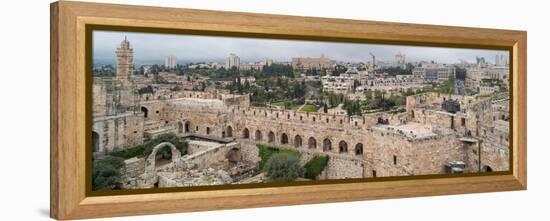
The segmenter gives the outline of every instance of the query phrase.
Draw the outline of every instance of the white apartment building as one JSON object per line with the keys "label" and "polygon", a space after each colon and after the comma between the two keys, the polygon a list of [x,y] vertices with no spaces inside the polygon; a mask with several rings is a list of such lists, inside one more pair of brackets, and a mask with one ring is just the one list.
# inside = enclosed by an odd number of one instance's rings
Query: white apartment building
{"label": "white apartment building", "polygon": [[175,68],[177,64],[176,59],[176,57],[172,55],[168,55],[170,56],[166,56],[165,61],[165,67],[170,68]]}
{"label": "white apartment building", "polygon": [[239,68],[240,64],[240,58],[235,54],[231,53],[227,59],[226,58],[226,63],[225,68],[228,69],[232,69],[230,68],[235,67]]}

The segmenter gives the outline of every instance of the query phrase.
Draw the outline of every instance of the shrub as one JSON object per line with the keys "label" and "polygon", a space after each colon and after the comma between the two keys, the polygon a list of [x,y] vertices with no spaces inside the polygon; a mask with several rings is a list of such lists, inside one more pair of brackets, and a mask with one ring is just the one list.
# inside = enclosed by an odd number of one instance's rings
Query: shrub
{"label": "shrub", "polygon": [[123,159],[127,159],[138,156],[142,156],[146,146],[145,144],[142,144],[129,148],[121,150],[116,150],[110,153],[111,156],[125,158]]}
{"label": "shrub", "polygon": [[120,184],[121,180],[121,175],[120,171],[124,166],[123,158],[111,156],[108,156],[103,159],[95,160],[93,164],[92,175],[93,190],[106,189],[114,189]]}
{"label": "shrub", "polygon": [[329,158],[330,157],[326,155],[324,156],[316,156],[304,165],[305,170],[305,174],[304,177],[310,179],[316,179],[316,178],[325,168],[328,163]]}
{"label": "shrub", "polygon": [[187,153],[188,143],[184,138],[179,137],[173,133],[169,133],[167,134],[163,134],[142,144],[129,148],[121,150],[117,150],[110,153],[111,156],[120,157],[126,159],[137,157],[143,157],[147,156],[151,153],[153,148],[157,145],[164,142],[169,142],[173,144],[182,154],[182,155]]}
{"label": "shrub", "polygon": [[299,162],[299,158],[295,154],[287,153],[276,153],[266,162],[264,170],[269,178],[274,181],[292,181],[299,177],[303,176],[304,172],[304,168],[300,166]]}
{"label": "shrub", "polygon": [[263,169],[265,165],[272,156],[273,154],[278,153],[288,153],[294,155],[298,158],[301,156],[299,152],[295,150],[283,148],[277,148],[261,144],[258,144],[257,146],[259,150],[260,161],[258,163],[258,169],[261,170]]}

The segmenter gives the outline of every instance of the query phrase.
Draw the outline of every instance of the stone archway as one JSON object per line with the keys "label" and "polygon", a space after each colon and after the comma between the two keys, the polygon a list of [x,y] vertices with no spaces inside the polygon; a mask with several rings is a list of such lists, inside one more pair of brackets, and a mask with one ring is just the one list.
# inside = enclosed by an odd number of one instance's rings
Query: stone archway
{"label": "stone archway", "polygon": [[308,148],[311,149],[316,149],[316,139],[312,137],[311,136],[308,140]]}
{"label": "stone archway", "polygon": [[281,144],[288,144],[288,135],[286,133],[282,133],[281,138]]}
{"label": "stone archway", "polygon": [[92,136],[93,152],[99,152],[100,150],[99,145],[100,141],[99,137],[100,138],[98,133],[94,131],[92,131]]}
{"label": "stone archway", "polygon": [[148,116],[148,109],[144,106],[143,106],[140,108],[141,112],[145,113],[144,114],[144,118],[147,118]]}
{"label": "stone archway", "polygon": [[323,141],[323,152],[330,152],[332,149],[332,141],[331,143],[330,139],[326,138]]}
{"label": "stone archway", "polygon": [[296,135],[294,138],[294,147],[297,148],[302,146],[302,139],[300,135]]}
{"label": "stone archway", "polygon": [[257,141],[261,141],[262,139],[262,135],[261,131],[257,130],[255,132],[255,140]]}
{"label": "stone archway", "polygon": [[361,143],[359,143],[355,145],[355,155],[362,155],[363,153],[363,144]]}
{"label": "stone archway", "polygon": [[179,134],[183,133],[183,123],[182,122],[178,122],[178,132]]}
{"label": "stone archway", "polygon": [[188,120],[185,124],[185,132],[188,133],[190,132],[190,123]]}
{"label": "stone archway", "polygon": [[245,128],[243,131],[243,138],[245,139],[249,139],[250,138],[250,134],[248,128]]}
{"label": "stone archway", "polygon": [[344,153],[348,152],[348,146],[346,142],[342,140],[342,141],[339,142],[339,151],[340,153]]}
{"label": "stone archway", "polygon": [[156,156],[158,151],[164,147],[167,146],[169,147],[171,152],[172,162],[173,162],[181,157],[181,152],[171,143],[167,142],[163,142],[155,146],[152,150],[151,154],[147,157],[146,161],[146,165],[145,172],[148,173],[153,173],[155,172],[156,162]]}
{"label": "stone archway", "polygon": [[482,171],[485,172],[493,172],[493,170],[490,166],[486,165],[484,167],[483,165]]}
{"label": "stone archway", "polygon": [[275,141],[275,136],[274,132],[270,131],[268,134],[268,143],[274,143]]}
{"label": "stone archway", "polygon": [[233,128],[231,126],[227,126],[226,131],[226,136],[229,137],[233,137]]}

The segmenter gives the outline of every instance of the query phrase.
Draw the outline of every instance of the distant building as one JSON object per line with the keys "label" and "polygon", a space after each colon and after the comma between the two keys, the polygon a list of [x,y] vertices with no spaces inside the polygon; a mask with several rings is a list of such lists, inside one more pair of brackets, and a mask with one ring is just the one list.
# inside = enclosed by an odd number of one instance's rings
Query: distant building
{"label": "distant building", "polygon": [[506,56],[504,55],[496,55],[495,58],[495,65],[498,66],[507,66],[508,64],[508,60]]}
{"label": "distant building", "polygon": [[405,64],[406,55],[400,52],[399,53],[395,55],[395,58],[397,66],[401,67],[401,68],[405,69],[406,65]]}
{"label": "distant building", "polygon": [[321,57],[317,58],[301,57],[296,57],[292,58],[292,66],[293,68],[298,70],[319,69],[327,69],[332,68],[332,67],[335,63],[335,61],[325,57],[322,53]]}
{"label": "distant building", "polygon": [[487,65],[487,64],[484,57],[480,57],[476,56],[476,63],[478,67],[486,67]]}
{"label": "distant building", "polygon": [[420,66],[414,68],[412,72],[413,72],[413,76],[417,77],[418,78],[422,78],[426,81],[443,81],[447,80],[451,77],[455,77],[456,70],[454,66],[450,65],[443,64],[427,63],[423,63],[419,65]]}
{"label": "distant building", "polygon": [[239,67],[238,65],[239,69],[240,70],[252,71],[251,70],[261,71],[263,70],[264,64],[262,63],[250,63],[248,64],[241,64]]}
{"label": "distant building", "polygon": [[240,82],[241,84],[245,84],[246,82],[253,83],[257,80],[256,79],[254,76],[250,76],[248,77],[242,77],[240,78]]}
{"label": "distant building", "polygon": [[165,67],[170,68],[175,68],[177,63],[176,61],[176,57],[172,55],[170,55],[165,58]]}
{"label": "distant building", "polygon": [[497,92],[499,92],[499,87],[497,86],[480,86],[479,89],[479,94],[484,95],[491,94]]}
{"label": "distant building", "polygon": [[227,59],[226,58],[226,63],[225,68],[228,69],[232,69],[230,68],[235,67],[239,68],[240,64],[240,58],[235,54],[231,53]]}
{"label": "distant building", "polygon": [[192,65],[189,65],[188,68],[191,69],[210,69],[211,67],[211,65],[205,64],[196,64]]}
{"label": "distant building", "polygon": [[265,65],[267,66],[271,66],[273,64],[273,60],[268,58],[266,58]]}

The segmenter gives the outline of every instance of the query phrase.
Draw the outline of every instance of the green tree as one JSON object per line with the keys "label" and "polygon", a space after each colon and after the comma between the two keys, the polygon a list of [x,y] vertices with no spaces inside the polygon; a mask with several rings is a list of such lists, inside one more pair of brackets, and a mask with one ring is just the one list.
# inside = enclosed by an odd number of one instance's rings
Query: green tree
{"label": "green tree", "polygon": [[305,171],[304,177],[310,179],[316,179],[318,175],[322,173],[328,163],[329,159],[329,156],[325,155],[323,156],[316,156],[304,165]]}
{"label": "green tree", "polygon": [[92,166],[92,190],[109,189],[116,189],[121,183],[121,175],[120,171],[124,166],[124,159],[119,157],[108,156],[103,159],[99,160],[95,160]]}
{"label": "green tree", "polygon": [[276,153],[268,160],[264,168],[264,170],[269,178],[274,181],[293,181],[299,177],[303,176],[305,171],[303,167],[300,166],[299,162],[299,158],[295,155],[287,153]]}

